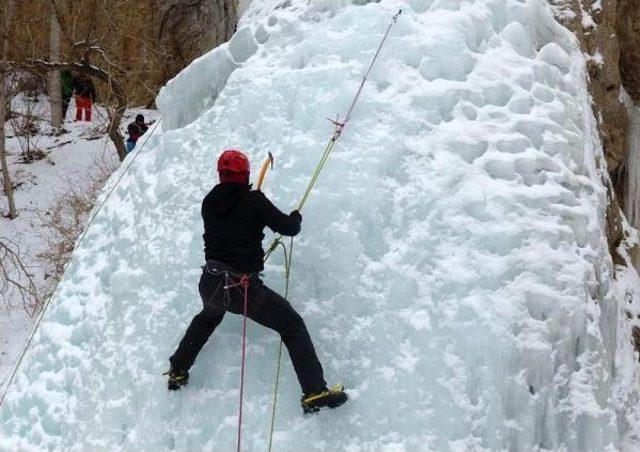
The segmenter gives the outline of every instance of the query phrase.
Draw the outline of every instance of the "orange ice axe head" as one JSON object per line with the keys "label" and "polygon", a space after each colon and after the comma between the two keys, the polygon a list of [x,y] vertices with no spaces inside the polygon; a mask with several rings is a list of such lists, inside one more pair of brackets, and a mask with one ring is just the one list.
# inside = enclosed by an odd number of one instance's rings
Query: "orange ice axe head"
{"label": "orange ice axe head", "polygon": [[273,170],[274,160],[274,158],[270,151],[267,158],[264,162],[262,166],[260,171],[256,189],[261,190],[266,174],[266,173],[270,166]]}

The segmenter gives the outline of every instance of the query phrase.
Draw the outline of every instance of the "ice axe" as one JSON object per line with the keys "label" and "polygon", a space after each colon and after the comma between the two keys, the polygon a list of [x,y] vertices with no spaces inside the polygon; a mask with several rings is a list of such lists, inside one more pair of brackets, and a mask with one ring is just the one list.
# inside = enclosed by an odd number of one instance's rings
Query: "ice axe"
{"label": "ice axe", "polygon": [[274,162],[274,158],[270,151],[269,153],[268,151],[268,156],[266,160],[264,162],[262,166],[260,171],[256,189],[261,190],[267,170],[268,170],[270,166],[272,170],[273,168]]}

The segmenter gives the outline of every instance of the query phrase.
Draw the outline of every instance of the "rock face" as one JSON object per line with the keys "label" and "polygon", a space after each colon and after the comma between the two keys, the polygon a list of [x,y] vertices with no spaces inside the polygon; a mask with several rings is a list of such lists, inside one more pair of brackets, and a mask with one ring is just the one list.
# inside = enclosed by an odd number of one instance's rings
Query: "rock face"
{"label": "rock face", "polygon": [[610,250],[615,262],[620,263],[615,251],[624,239],[622,232],[622,203],[625,198],[626,164],[629,141],[629,119],[626,108],[621,100],[621,88],[627,91],[634,102],[640,103],[640,0],[603,0],[599,2],[588,0],[550,0],[559,21],[575,33],[587,58],[590,91],[592,95],[594,113],[599,122],[599,129],[611,181],[604,181],[609,190],[610,204],[608,212],[608,237]]}
{"label": "rock face", "polygon": [[589,58],[587,63],[588,67],[590,89],[593,99],[593,109],[600,126],[600,133],[609,170],[613,177],[615,185],[627,151],[627,127],[628,119],[626,110],[620,99],[621,78],[619,66],[620,56],[620,48],[617,36],[617,21],[616,8],[618,0],[604,0],[600,2],[592,2],[588,0],[553,0],[560,22],[575,33],[584,52]]}
{"label": "rock face", "polygon": [[[159,88],[195,58],[229,39],[233,34],[237,21],[236,0],[123,0],[119,2],[104,2],[96,0],[56,0],[62,19],[62,60],[75,61],[79,58],[71,46],[74,42],[97,39],[97,44],[107,52],[110,59],[124,74],[122,81],[132,105],[152,103]],[[47,58],[49,54],[49,21],[53,13],[48,0],[36,0],[27,2],[17,2],[16,15],[12,22],[10,58],[18,61],[28,58]]]}
{"label": "rock face", "polygon": [[620,70],[624,86],[631,97],[637,104],[640,104],[640,0],[618,0],[617,13],[617,23],[618,37],[620,44]]}
{"label": "rock face", "polygon": [[592,2],[588,0],[550,0],[558,20],[575,34],[587,59],[587,63],[589,88],[593,99],[592,106],[595,117],[598,118],[599,130],[610,178],[602,181],[608,189],[610,202],[607,214],[607,228],[609,248],[615,263],[623,263],[616,250],[625,238],[623,234],[621,203],[623,197],[624,164],[627,152],[629,118],[626,109],[620,99],[621,95],[622,80],[620,72],[620,46],[617,33],[618,16],[616,12],[617,3],[622,0],[604,0],[600,2]]}
{"label": "rock face", "polygon": [[152,25],[158,41],[168,54],[166,69],[159,79],[164,82],[174,75],[194,59],[223,42],[227,41],[235,31],[236,19],[235,2],[231,0],[151,0],[153,4],[154,15]]}

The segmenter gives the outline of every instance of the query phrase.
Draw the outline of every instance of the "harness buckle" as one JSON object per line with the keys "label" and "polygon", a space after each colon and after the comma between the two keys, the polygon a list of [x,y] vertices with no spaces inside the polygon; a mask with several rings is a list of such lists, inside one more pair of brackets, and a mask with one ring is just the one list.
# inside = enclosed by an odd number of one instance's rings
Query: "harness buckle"
{"label": "harness buckle", "polygon": [[226,280],[226,285],[222,287],[226,290],[236,287],[241,286],[245,289],[249,288],[250,278],[251,274],[245,274],[241,275],[239,281],[233,284],[229,284],[229,281],[228,272],[225,272]]}

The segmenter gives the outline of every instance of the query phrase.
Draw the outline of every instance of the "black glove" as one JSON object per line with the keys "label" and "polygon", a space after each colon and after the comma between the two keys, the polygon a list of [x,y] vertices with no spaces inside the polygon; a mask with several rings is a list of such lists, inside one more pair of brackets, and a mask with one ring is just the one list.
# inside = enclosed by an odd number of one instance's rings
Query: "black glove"
{"label": "black glove", "polygon": [[290,213],[290,217],[297,220],[301,225],[302,220],[302,216],[298,210],[295,210]]}

